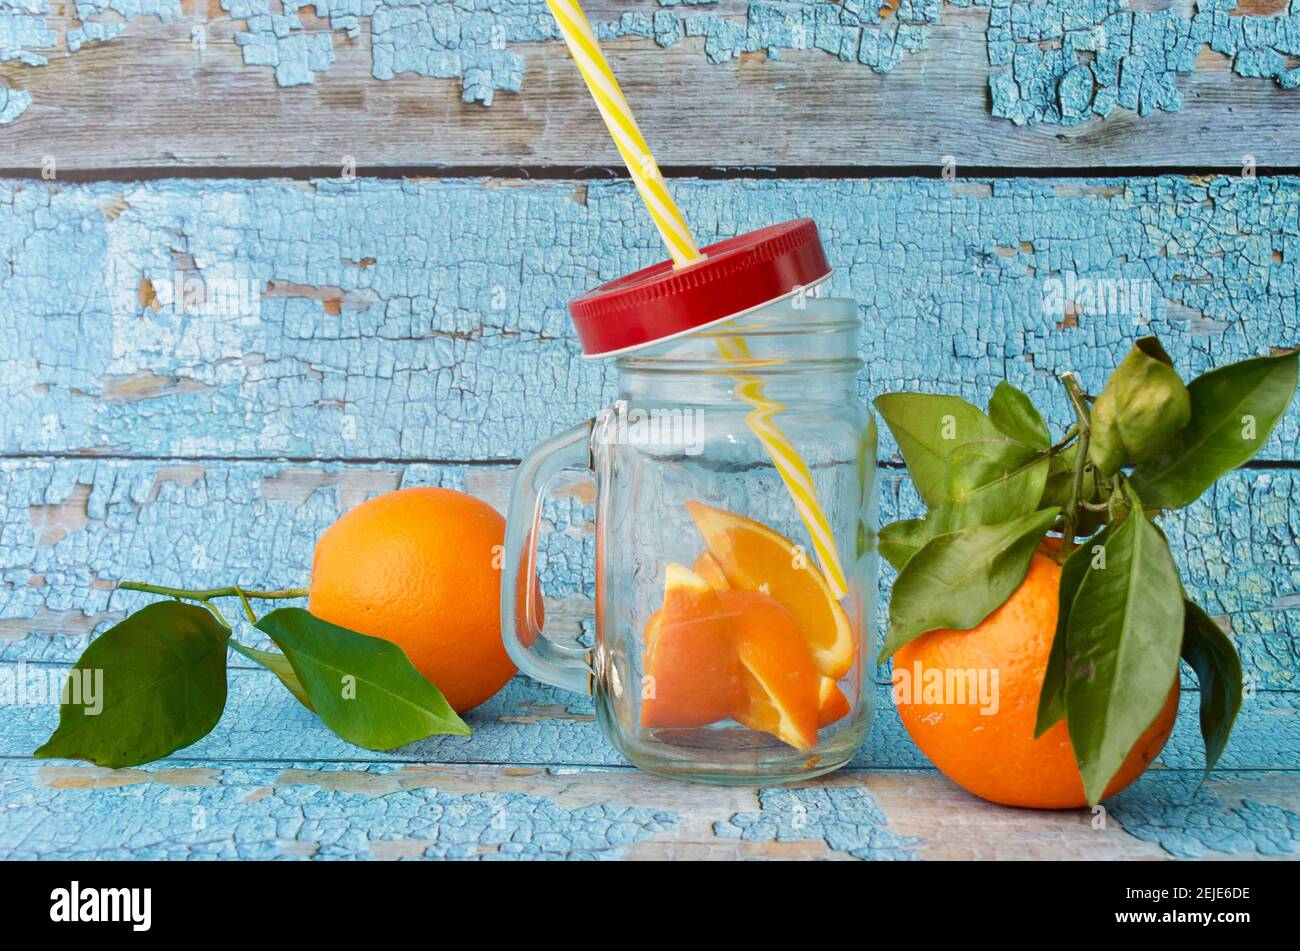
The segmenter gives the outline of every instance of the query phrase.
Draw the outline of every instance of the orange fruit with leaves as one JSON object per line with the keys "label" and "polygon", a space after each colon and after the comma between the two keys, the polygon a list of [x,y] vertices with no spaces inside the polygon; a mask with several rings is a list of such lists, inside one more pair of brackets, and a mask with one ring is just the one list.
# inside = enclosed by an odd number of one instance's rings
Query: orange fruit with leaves
{"label": "orange fruit with leaves", "polygon": [[[934,630],[900,647],[894,655],[894,689],[901,720],[918,747],[948,778],[980,797],[1005,805],[1049,809],[1086,806],[1087,798],[1064,719],[1035,740],[1034,735],[1040,692],[1056,627],[1061,568],[1054,559],[1040,552],[1033,555],[1026,577],[1010,598],[971,631]],[[1155,760],[1172,731],[1180,692],[1176,678],[1158,716],[1140,737],[1103,794],[1108,797],[1127,787]],[[996,689],[989,692],[985,703],[950,693],[927,699],[923,685],[927,671],[946,680],[983,674]]]}

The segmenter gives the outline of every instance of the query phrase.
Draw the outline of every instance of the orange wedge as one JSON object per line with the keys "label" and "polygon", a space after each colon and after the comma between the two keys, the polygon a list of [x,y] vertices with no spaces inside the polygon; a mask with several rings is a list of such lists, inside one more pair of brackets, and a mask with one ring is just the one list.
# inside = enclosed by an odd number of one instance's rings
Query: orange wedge
{"label": "orange wedge", "polygon": [[743,671],[743,699],[733,714],[736,720],[750,729],[770,734],[801,751],[816,746],[819,714],[820,679],[807,643],[794,618],[772,598],[759,592],[724,590],[717,593],[717,598],[731,623],[736,653]]}
{"label": "orange wedge", "polygon": [[721,566],[713,555],[708,551],[704,551],[697,559],[693,567],[695,573],[706,580],[715,590],[727,589],[731,587],[726,578]]}
{"label": "orange wedge", "polygon": [[643,633],[644,653],[646,658],[650,657],[653,651],[653,646],[658,634],[662,620],[662,610],[653,612],[648,620]]}
{"label": "orange wedge", "polygon": [[818,671],[834,680],[843,677],[853,665],[857,652],[856,638],[847,615],[809,554],[790,540],[757,521],[695,501],[687,501],[686,505],[705,540],[709,551],[730,586],[743,591],[761,591],[771,596],[793,616],[810,648]]}
{"label": "orange wedge", "polygon": [[650,728],[685,728],[702,726],[731,717],[735,708],[742,702],[741,673],[730,625],[710,584],[681,564],[667,564],[663,608],[651,616],[643,635],[645,680],[642,694],[641,725]]}
{"label": "orange wedge", "polygon": [[849,713],[851,709],[851,705],[834,680],[828,677],[821,677],[819,685],[818,728],[823,728],[837,721]]}

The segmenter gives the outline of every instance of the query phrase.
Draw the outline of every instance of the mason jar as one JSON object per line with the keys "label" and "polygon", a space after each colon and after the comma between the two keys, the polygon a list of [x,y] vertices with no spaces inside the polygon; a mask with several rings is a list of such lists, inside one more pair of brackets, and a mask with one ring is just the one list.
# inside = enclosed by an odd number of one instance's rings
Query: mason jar
{"label": "mason jar", "polygon": [[[536,447],[519,466],[509,507],[501,594],[505,646],[520,669],[538,680],[593,696],[601,731],[630,763],[654,773],[709,782],[770,784],[810,778],[846,765],[861,746],[873,716],[873,618],[877,602],[876,425],[858,391],[858,313],[854,301],[819,296],[829,271],[815,225],[805,218],[706,248],[704,264],[676,270],[666,263],[613,282],[573,302],[570,308],[588,354],[616,360],[619,395],[611,406]],[[537,539],[548,482],[565,470],[585,470],[595,482],[595,635],[591,648],[548,638],[525,593],[535,576]]]}

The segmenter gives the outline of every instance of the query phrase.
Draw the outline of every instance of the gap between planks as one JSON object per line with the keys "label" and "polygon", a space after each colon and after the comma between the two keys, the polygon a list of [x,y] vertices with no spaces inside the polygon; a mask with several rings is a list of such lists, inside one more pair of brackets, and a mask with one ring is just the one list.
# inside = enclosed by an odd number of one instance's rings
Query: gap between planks
{"label": "gap between planks", "polygon": [[[156,463],[163,465],[191,463],[262,463],[407,466],[418,465],[482,468],[517,467],[522,460],[517,458],[493,459],[474,459],[395,457],[348,457],[268,455],[159,455],[112,452],[99,453],[95,452],[57,451],[8,452],[0,451],[0,461],[108,461]],[[1269,460],[1253,459],[1236,468],[1243,470],[1300,470],[1300,460]],[[892,459],[876,459],[879,470],[906,471],[905,463]]]}
{"label": "gap between planks", "polygon": [[[942,165],[871,165],[849,166],[798,165],[716,166],[680,165],[659,168],[667,179],[740,180],[760,179],[783,180],[795,179],[862,180],[905,178],[938,179],[943,177]],[[57,180],[70,183],[124,182],[131,183],[176,179],[249,180],[304,180],[340,178],[339,166],[277,166],[219,167],[152,166],[136,168],[111,167],[60,171]],[[369,166],[355,170],[356,179],[394,180],[423,179],[514,179],[544,182],[630,180],[626,169],[606,166],[515,166],[444,165],[440,166]],[[1033,179],[1086,180],[1120,178],[1241,176],[1241,166],[1193,165],[1126,165],[1083,167],[962,166],[956,181]],[[0,178],[42,180],[42,169],[21,167],[0,168]],[[1280,166],[1257,166],[1256,177],[1300,176],[1300,165]]]}

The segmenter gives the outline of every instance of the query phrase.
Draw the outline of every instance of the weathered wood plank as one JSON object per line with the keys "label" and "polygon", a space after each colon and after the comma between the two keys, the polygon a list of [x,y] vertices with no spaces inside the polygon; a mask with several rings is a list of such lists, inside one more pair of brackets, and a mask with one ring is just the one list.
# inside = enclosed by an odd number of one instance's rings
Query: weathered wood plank
{"label": "weathered wood plank", "polygon": [[[564,303],[580,291],[660,258],[662,250],[631,186],[618,183],[360,180],[352,182],[166,182],[72,186],[35,182],[0,182],[0,399],[2,452],[370,459],[513,459],[547,435],[595,412],[612,397],[612,368],[578,360]],[[819,221],[836,271],[832,288],[862,305],[865,396],[900,387],[958,390],[981,403],[1004,376],[1042,400],[1060,426],[1070,418],[1056,374],[1073,368],[1094,388],[1140,332],[1159,332],[1185,374],[1300,341],[1300,179],[1159,178],[1092,181],[680,181],[678,194],[702,241],[808,213]],[[1262,453],[1267,459],[1300,459],[1300,417],[1292,413]]]}
{"label": "weathered wood plank", "polygon": [[[148,596],[111,590],[114,582],[127,579],[190,587],[236,582],[257,588],[306,584],[314,541],[342,512],[370,496],[402,485],[433,484],[465,489],[503,510],[514,471],[510,466],[348,465],[326,463],[123,461],[117,460],[0,461],[0,659],[72,662],[85,646],[85,634],[102,629],[149,600]],[[1232,628],[1251,683],[1262,690],[1300,686],[1300,643],[1295,624],[1300,578],[1300,472],[1293,470],[1242,470],[1225,477],[1209,496],[1164,523],[1190,595]],[[592,551],[588,484],[573,483],[548,511],[539,573],[550,600],[548,631],[576,637],[590,604]],[[881,515],[886,520],[915,515],[922,508],[907,477],[893,469],[881,478]],[[887,571],[878,614],[883,619],[891,572]]]}
{"label": "weathered wood plank", "polygon": [[625,769],[550,770],[524,767],[429,766],[314,768],[309,764],[169,764],[142,769],[112,771],[80,766],[40,765],[27,761],[0,764],[0,857],[7,859],[401,858],[420,857],[497,860],[514,858],[739,859],[1043,859],[1294,858],[1300,839],[1300,779],[1294,774],[1219,774],[1198,792],[1194,773],[1152,772],[1095,816],[1086,811],[1046,812],[1005,809],[976,800],[933,772],[841,772],[805,785],[779,789],[730,789],[678,783]]}
{"label": "weathered wood plank", "polygon": [[[589,0],[588,7],[662,164],[939,164],[950,154],[959,164],[996,166],[1209,165],[1239,167],[1247,154],[1263,165],[1291,165],[1300,149],[1300,126],[1291,120],[1300,40],[1279,4],[1193,16],[1192,0],[1139,8],[1136,27],[1100,4],[1093,19],[1086,10],[1044,12],[1023,0],[990,24],[988,4],[908,4],[905,23],[828,2],[771,4],[734,0],[705,5],[661,5],[649,0]],[[6,3],[25,27],[0,55],[0,115],[0,167],[40,168],[52,156],[61,168],[341,166],[349,155],[362,165],[618,164],[618,159],[540,0],[463,4],[426,0],[316,0],[313,15],[253,0],[162,0],[162,23],[133,4],[118,5],[127,18],[90,15],[91,29],[114,31],[98,43],[69,8]]]}
{"label": "weathered wood plank", "polygon": [[[266,671],[235,667],[229,674],[229,697],[224,718],[210,735],[177,755],[189,760],[271,760],[374,763],[477,763],[546,766],[623,766],[624,760],[599,734],[590,699],[516,677],[500,694],[465,716],[474,733],[472,737],[433,737],[393,751],[369,751],[348,744],[329,731]],[[1300,769],[1300,691],[1256,691],[1243,706],[1230,742],[1218,764],[1223,768],[1257,770]],[[0,663],[0,682],[7,700],[0,708],[0,759],[27,757],[50,736],[58,722],[58,690],[66,679],[67,665]],[[855,766],[878,768],[920,768],[929,764],[908,737],[885,685],[871,687],[877,716],[865,743],[853,761]],[[1193,769],[1205,766],[1197,713],[1200,697],[1194,689],[1183,691],[1176,729],[1159,760],[1166,768]]]}

